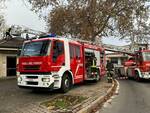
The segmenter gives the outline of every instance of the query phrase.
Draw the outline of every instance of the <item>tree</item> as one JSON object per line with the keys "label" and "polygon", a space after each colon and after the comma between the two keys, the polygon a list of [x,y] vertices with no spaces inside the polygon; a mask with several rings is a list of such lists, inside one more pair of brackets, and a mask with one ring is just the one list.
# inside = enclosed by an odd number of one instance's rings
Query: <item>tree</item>
{"label": "tree", "polygon": [[4,37],[3,36],[3,34],[5,30],[5,20],[3,15],[0,15],[0,38]]}
{"label": "tree", "polygon": [[2,10],[4,7],[3,8],[5,1],[6,0],[0,0],[0,38],[2,38],[6,27],[4,16]]}
{"label": "tree", "polygon": [[50,32],[54,32],[60,35],[70,34],[74,37],[80,37],[89,39],[94,41],[96,36],[102,37],[105,36],[112,36],[127,37],[131,36],[131,31],[137,27],[138,26],[139,28],[141,22],[146,23],[149,17],[148,16],[148,12],[149,8],[147,4],[149,0],[65,0],[67,1],[63,2],[60,0],[46,0],[48,1],[42,0],[29,0],[29,2],[33,5],[33,9],[37,11],[37,9],[43,10],[42,9],[47,7],[52,6],[52,9],[49,14],[47,18],[48,26]]}

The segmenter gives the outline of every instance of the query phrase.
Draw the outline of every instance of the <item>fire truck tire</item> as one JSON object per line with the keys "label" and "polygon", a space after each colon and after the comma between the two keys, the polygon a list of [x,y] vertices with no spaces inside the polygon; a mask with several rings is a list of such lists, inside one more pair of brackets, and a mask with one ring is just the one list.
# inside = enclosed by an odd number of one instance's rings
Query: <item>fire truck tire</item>
{"label": "fire truck tire", "polygon": [[71,79],[68,75],[67,73],[63,75],[62,79],[61,88],[61,92],[64,93],[68,92],[71,88],[72,84]]}
{"label": "fire truck tire", "polygon": [[129,75],[129,70],[127,68],[126,75],[130,81],[131,80],[134,78]]}
{"label": "fire truck tire", "polygon": [[101,77],[100,79],[100,71],[98,69],[98,73],[96,77],[95,82],[96,82],[100,81]]}
{"label": "fire truck tire", "polygon": [[135,80],[138,82],[142,81],[141,80],[140,76],[139,78],[139,74],[136,70],[135,73]]}
{"label": "fire truck tire", "polygon": [[127,70],[126,75],[130,81],[131,78],[128,73],[128,72]]}

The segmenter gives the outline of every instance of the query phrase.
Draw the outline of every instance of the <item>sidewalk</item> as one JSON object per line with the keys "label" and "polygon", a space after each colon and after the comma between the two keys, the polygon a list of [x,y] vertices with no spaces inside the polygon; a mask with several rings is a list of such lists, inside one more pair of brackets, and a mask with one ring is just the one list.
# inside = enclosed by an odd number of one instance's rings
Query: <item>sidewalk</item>
{"label": "sidewalk", "polygon": [[[63,95],[68,96],[78,96],[83,98],[87,98],[84,101],[76,105],[75,105],[68,109],[57,109],[57,110],[50,109],[48,108],[53,108],[53,106],[50,106],[44,109],[48,109],[50,113],[94,113],[94,109],[95,110],[102,105],[104,101],[105,101],[112,95],[114,90],[115,90],[115,82],[111,83],[107,83],[107,80],[105,79],[101,80],[100,82],[96,83],[87,83],[83,85],[75,87],[75,88],[71,90],[66,94]],[[49,101],[53,101],[51,98]]]}
{"label": "sidewalk", "polygon": [[15,76],[9,76],[5,77],[0,77],[0,81],[5,80],[13,79],[17,79],[17,77]]}

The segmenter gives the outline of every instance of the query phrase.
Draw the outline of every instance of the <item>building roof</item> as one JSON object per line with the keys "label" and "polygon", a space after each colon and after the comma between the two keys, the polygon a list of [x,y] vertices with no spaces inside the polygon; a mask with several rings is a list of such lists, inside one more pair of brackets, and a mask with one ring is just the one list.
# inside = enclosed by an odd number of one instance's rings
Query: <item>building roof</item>
{"label": "building roof", "polygon": [[25,40],[26,39],[24,39],[20,37],[16,37],[14,38],[8,39],[4,39],[0,40],[0,46],[1,50],[3,48],[7,49],[5,48],[16,49],[22,46],[22,45]]}

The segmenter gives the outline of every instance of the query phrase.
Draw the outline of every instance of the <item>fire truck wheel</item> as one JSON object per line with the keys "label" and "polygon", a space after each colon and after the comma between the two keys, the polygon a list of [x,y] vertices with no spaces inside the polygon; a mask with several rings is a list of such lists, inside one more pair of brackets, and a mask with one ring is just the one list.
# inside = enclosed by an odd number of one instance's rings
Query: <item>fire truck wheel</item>
{"label": "fire truck wheel", "polygon": [[100,81],[100,76],[99,73],[96,77],[95,83],[96,82]]}
{"label": "fire truck wheel", "polygon": [[98,73],[96,76],[95,80],[93,81],[97,82],[100,81],[101,77],[100,79],[100,74],[99,70],[97,71]]}
{"label": "fire truck wheel", "polygon": [[139,82],[140,82],[141,78],[140,79],[139,74],[136,70],[135,75],[135,80]]}
{"label": "fire truck wheel", "polygon": [[128,73],[128,72],[127,70],[126,75],[130,81],[131,78]]}
{"label": "fire truck wheel", "polygon": [[61,90],[64,94],[65,93],[69,91],[72,85],[70,77],[66,74],[62,77]]}

